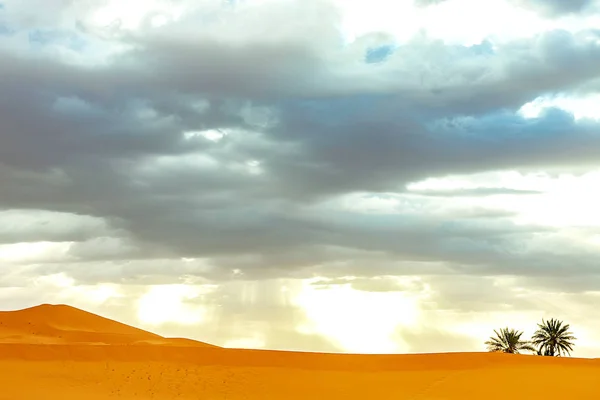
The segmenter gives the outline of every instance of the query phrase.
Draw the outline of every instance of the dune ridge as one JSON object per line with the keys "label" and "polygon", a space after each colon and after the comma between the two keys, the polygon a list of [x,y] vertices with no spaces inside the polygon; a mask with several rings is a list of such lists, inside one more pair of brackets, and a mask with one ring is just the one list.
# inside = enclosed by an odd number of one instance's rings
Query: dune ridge
{"label": "dune ridge", "polygon": [[128,344],[145,344],[178,345],[216,347],[209,344],[189,339],[177,338],[168,338],[103,317],[77,308],[62,304],[54,305],[46,304],[13,311],[0,311],[0,345],[8,343],[49,344],[88,344],[105,345]]}
{"label": "dune ridge", "polygon": [[332,354],[262,350],[227,349],[187,339],[167,338],[65,305],[42,305],[22,310],[0,312],[0,399],[113,399],[308,399],[460,399],[475,398],[498,399],[510,396],[517,399],[545,399],[565,396],[576,399],[597,399],[600,395],[595,379],[600,373],[600,360],[486,353],[451,353],[384,355]]}

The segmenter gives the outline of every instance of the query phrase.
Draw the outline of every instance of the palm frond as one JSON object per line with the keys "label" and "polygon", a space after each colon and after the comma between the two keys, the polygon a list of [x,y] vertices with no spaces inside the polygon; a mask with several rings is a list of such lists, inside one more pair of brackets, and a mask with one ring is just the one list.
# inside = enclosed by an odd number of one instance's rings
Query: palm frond
{"label": "palm frond", "polygon": [[505,353],[518,354],[523,351],[531,351],[535,352],[535,349],[531,343],[527,341],[521,340],[522,332],[506,327],[499,330],[500,331],[494,330],[495,336],[490,337],[485,343],[489,352],[501,352]]}
{"label": "palm frond", "polygon": [[566,324],[559,320],[553,318],[546,321],[542,319],[542,323],[538,325],[538,329],[532,337],[531,343],[538,347],[538,354],[541,354],[549,356],[555,356],[570,355],[570,352],[573,351],[574,341],[576,339],[570,331],[570,325]]}

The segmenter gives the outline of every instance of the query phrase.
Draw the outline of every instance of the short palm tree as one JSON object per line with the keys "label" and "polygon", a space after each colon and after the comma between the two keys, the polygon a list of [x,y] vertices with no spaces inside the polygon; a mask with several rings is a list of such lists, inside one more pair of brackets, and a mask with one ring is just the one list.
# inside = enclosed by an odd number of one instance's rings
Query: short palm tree
{"label": "short palm tree", "polygon": [[553,318],[547,321],[542,320],[542,324],[538,324],[538,329],[532,337],[532,342],[538,349],[538,354],[548,356],[555,356],[570,355],[574,345],[573,341],[576,339],[570,331],[570,325]]}
{"label": "short palm tree", "polygon": [[489,352],[501,352],[505,353],[518,354],[524,351],[530,351],[535,352],[535,348],[527,341],[521,340],[522,332],[507,328],[503,328],[498,331],[494,330],[495,336],[490,337],[490,339],[484,343],[486,344]]}

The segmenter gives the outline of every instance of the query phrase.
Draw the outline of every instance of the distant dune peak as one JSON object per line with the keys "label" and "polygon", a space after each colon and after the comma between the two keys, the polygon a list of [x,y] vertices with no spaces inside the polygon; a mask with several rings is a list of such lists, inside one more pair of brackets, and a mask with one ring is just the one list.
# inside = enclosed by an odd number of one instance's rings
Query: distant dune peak
{"label": "distant dune peak", "polygon": [[[51,304],[45,303],[32,307],[10,311],[0,311],[0,343],[34,343],[59,344],[88,343],[108,345],[139,344],[153,344],[176,345],[183,343],[181,339],[165,338],[157,334],[140,329],[90,312],[64,304]],[[192,340],[187,340],[188,345],[205,346],[213,346],[205,343]]]}

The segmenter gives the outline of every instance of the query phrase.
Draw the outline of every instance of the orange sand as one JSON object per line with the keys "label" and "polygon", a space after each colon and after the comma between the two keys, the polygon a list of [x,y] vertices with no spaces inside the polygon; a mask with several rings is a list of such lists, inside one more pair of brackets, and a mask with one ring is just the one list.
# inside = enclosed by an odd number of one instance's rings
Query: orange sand
{"label": "orange sand", "polygon": [[429,399],[505,399],[507,395],[515,399],[600,399],[600,386],[595,382],[600,375],[600,360],[476,353],[459,353],[404,355],[350,355],[226,349],[186,339],[169,339],[67,306],[44,305],[24,310],[0,313],[0,400],[37,399],[203,399]]}

